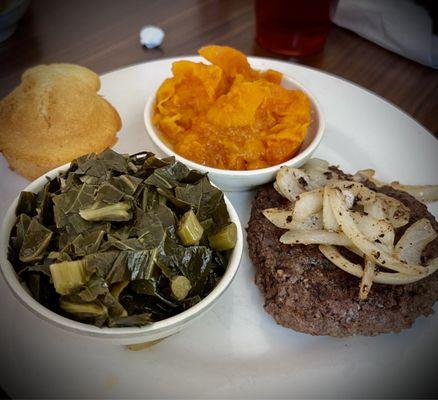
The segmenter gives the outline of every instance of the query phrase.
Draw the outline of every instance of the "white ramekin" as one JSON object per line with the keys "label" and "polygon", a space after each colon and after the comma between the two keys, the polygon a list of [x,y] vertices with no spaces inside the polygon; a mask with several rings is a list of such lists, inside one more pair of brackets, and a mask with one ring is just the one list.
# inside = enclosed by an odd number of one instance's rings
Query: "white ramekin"
{"label": "white ramekin", "polygon": [[[66,318],[47,309],[33,298],[26,287],[19,280],[8,258],[8,247],[11,230],[16,220],[15,212],[18,201],[18,196],[10,206],[6,214],[1,227],[0,248],[0,267],[3,277],[14,296],[28,309],[37,316],[51,324],[56,328],[87,337],[99,339],[107,343],[129,345],[149,342],[164,338],[178,332],[211,309],[230,285],[238,269],[242,254],[243,244],[242,228],[236,211],[225,195],[225,200],[231,220],[236,224],[238,234],[236,246],[231,255],[225,274],[211,293],[191,308],[170,318],[142,327],[110,328],[106,327],[100,328]],[[53,170],[29,184],[24,190],[28,191],[39,192],[47,181],[46,176],[51,178],[68,169],[68,165],[64,165]]]}

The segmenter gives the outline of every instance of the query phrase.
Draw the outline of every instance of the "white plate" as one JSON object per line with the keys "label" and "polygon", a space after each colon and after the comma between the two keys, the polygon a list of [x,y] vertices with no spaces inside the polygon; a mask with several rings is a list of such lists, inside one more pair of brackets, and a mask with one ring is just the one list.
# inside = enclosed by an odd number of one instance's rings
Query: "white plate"
{"label": "white plate", "polygon": [[[413,327],[399,334],[382,335],[374,338],[358,337],[342,339],[305,335],[277,326],[262,308],[263,300],[254,283],[254,270],[245,251],[241,267],[232,286],[213,311],[185,330],[147,350],[132,352],[116,346],[105,346],[92,340],[85,340],[56,329],[34,316],[13,297],[1,279],[0,284],[0,384],[11,397],[37,397],[196,398],[257,397],[261,398],[322,397],[362,397],[375,396],[414,397],[430,394],[437,368],[437,347],[438,317],[419,318]],[[310,89],[320,99],[327,121],[327,133],[316,155],[339,165],[347,172],[362,168],[375,168],[381,180],[399,180],[406,183],[438,183],[438,142],[420,125],[398,109],[367,91],[340,79],[302,66],[270,60],[253,58],[249,61],[257,68],[272,68],[295,77]],[[115,149],[124,152],[135,152],[153,147],[145,135],[142,119],[145,100],[169,74],[172,61],[168,59],[129,67],[102,76],[102,93],[122,115],[123,128]],[[0,217],[27,181],[9,170],[6,161],[0,158]],[[253,192],[231,193],[230,197],[245,227],[248,220]],[[438,203],[429,208],[438,216]]]}

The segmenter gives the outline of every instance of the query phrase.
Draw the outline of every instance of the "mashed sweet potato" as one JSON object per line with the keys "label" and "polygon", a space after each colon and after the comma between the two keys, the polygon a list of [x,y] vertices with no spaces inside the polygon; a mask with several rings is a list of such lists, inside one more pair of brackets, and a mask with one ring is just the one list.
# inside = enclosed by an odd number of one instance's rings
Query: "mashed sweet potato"
{"label": "mashed sweet potato", "polygon": [[311,120],[310,111],[310,101],[304,93],[298,90],[288,90],[279,85],[283,76],[275,71],[269,70],[261,72],[251,68],[244,54],[232,48],[223,46],[207,46],[199,50],[199,54],[209,61],[211,65],[186,61],[175,62],[172,67],[173,77],[165,80],[158,90],[153,115],[153,123],[158,127],[166,142],[170,144],[175,152],[186,158],[201,164],[222,169],[245,170],[262,168],[281,163],[292,157],[299,149],[304,139]]}

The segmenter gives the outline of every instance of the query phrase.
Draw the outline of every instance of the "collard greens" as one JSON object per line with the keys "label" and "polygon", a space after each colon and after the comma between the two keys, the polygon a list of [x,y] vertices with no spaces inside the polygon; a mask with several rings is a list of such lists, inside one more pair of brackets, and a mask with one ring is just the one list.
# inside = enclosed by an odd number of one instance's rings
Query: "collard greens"
{"label": "collard greens", "polygon": [[[79,158],[72,162],[69,170],[52,180],[48,180],[41,193],[21,192],[16,211],[17,218],[9,242],[9,258],[21,280],[25,282],[34,298],[48,308],[72,319],[100,326],[120,327],[127,326],[140,326],[172,316],[196,304],[213,289],[225,271],[230,251],[218,251],[211,247],[209,238],[231,223],[222,192],[210,184],[208,177],[200,172],[190,170],[173,158],[158,159],[154,154],[146,152],[128,156],[107,149],[99,155],[91,154]],[[191,238],[191,245],[181,237],[182,232]],[[182,218],[189,211],[191,218]]]}

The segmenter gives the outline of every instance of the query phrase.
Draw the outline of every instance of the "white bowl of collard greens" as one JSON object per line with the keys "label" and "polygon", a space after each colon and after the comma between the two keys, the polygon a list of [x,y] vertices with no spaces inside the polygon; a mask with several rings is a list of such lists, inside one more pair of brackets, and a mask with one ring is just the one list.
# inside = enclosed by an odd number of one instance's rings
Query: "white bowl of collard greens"
{"label": "white bowl of collard greens", "polygon": [[93,154],[81,157],[70,164],[56,169],[34,181],[12,203],[3,221],[0,254],[1,271],[9,287],[18,300],[32,312],[55,326],[80,335],[102,339],[109,343],[132,344],[154,341],[176,333],[210,309],[227,289],[236,274],[242,252],[242,230],[236,211],[223,193],[209,182],[207,175],[187,168],[173,158],[158,159],[152,153],[144,152],[132,156],[122,155],[108,149],[99,155]]}

